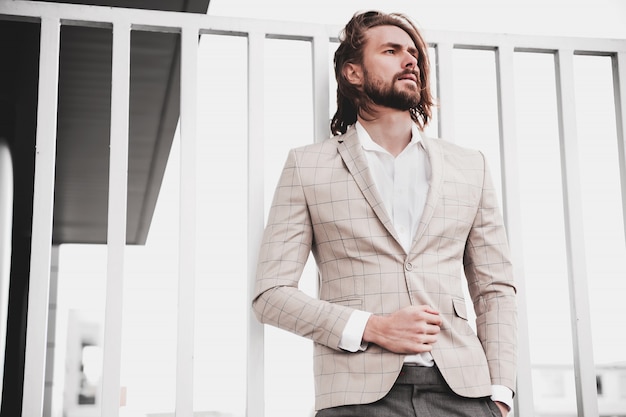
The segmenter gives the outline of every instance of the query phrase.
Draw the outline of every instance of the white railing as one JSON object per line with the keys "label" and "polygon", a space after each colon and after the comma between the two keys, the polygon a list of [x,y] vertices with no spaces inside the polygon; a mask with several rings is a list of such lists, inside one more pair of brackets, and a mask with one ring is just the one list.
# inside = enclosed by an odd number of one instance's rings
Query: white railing
{"label": "white railing", "polygon": [[[256,250],[264,225],[264,160],[263,76],[264,39],[273,38],[309,41],[312,45],[315,140],[328,137],[329,91],[328,67],[330,47],[340,28],[321,25],[239,19],[193,14],[18,1],[0,2],[0,18],[41,21],[41,45],[32,249],[23,407],[23,416],[41,416],[43,411],[52,228],[60,26],[67,25],[112,27],[113,31],[113,65],[108,230],[108,257],[102,402],[102,416],[111,417],[119,414],[122,302],[125,245],[128,147],[130,31],[155,31],[181,33],[181,149],[180,244],[176,416],[193,415],[194,284],[195,280],[195,161],[198,34],[212,34],[247,37],[248,44],[248,85],[248,287],[253,287]],[[557,90],[567,242],[575,373],[579,416],[598,416],[587,285],[584,244],[577,236],[582,236],[581,193],[578,178],[578,159],[572,60],[575,54],[610,55],[613,61],[622,197],[626,199],[625,131],[626,127],[626,41],[425,31],[425,38],[436,48],[437,62],[438,97],[442,105],[438,116],[440,137],[454,138],[453,51],[458,48],[491,50],[496,52],[501,169],[505,213],[519,288],[520,328],[518,394],[516,398],[516,416],[533,416],[533,396],[521,230],[513,62],[514,52],[528,51],[554,54],[557,65]],[[264,331],[249,311],[247,337],[247,416],[264,416]]]}

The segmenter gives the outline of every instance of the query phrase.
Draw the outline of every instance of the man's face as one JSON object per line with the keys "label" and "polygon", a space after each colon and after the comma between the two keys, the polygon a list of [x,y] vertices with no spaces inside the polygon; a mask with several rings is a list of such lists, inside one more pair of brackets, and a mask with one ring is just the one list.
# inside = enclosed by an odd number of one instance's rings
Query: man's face
{"label": "man's face", "polygon": [[403,30],[395,26],[378,26],[367,30],[367,40],[363,53],[363,88],[368,97],[377,105],[402,110],[408,110],[416,106],[420,100],[420,81],[419,70],[417,65],[418,51],[411,37]]}

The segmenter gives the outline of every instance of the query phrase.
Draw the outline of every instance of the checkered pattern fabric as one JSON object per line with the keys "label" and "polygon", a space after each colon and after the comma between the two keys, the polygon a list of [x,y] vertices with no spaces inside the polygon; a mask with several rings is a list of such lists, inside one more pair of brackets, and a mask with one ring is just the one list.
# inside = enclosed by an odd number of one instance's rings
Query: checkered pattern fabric
{"label": "checkered pattern fabric", "polygon": [[[408,305],[429,304],[440,312],[444,324],[431,354],[447,383],[459,395],[471,397],[490,396],[492,383],[515,388],[516,348],[516,318],[515,293],[506,235],[496,196],[483,155],[441,140],[424,138],[424,143],[431,166],[430,188],[423,215],[410,252],[406,253],[401,245],[369,172],[366,158],[354,129],[321,143],[291,150],[277,186],[260,250],[253,308],[259,320],[314,340],[316,409],[377,401],[389,391],[400,372],[404,358],[372,344],[363,352],[349,353],[337,348],[347,320],[355,308],[384,316]],[[319,298],[312,298],[298,290],[298,282],[310,252],[314,255],[319,272]],[[477,318],[477,335],[468,324],[462,285],[468,285]]]}

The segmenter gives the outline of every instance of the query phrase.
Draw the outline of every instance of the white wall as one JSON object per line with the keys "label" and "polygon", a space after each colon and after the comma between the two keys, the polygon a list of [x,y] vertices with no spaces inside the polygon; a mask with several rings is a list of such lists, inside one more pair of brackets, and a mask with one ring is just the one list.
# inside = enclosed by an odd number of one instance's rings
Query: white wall
{"label": "white wall", "polygon": [[211,0],[208,13],[212,15],[336,24],[343,25],[357,10],[376,9],[388,12],[400,12],[409,14],[423,29],[523,34],[551,36],[576,36],[625,39],[626,35],[626,2],[619,0],[414,0],[360,0],[319,0],[307,2],[299,2],[295,8],[293,0]]}

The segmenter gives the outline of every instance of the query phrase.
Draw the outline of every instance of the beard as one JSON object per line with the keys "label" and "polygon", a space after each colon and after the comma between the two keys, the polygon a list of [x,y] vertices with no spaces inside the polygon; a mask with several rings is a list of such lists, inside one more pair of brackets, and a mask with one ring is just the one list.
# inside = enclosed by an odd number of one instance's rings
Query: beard
{"label": "beard", "polygon": [[375,80],[370,77],[369,73],[365,69],[364,74],[364,84],[363,88],[366,95],[374,104],[399,110],[407,111],[418,106],[421,96],[418,84],[411,88],[401,88],[397,87],[398,77],[404,73],[397,74],[391,83],[385,85],[381,79]]}

